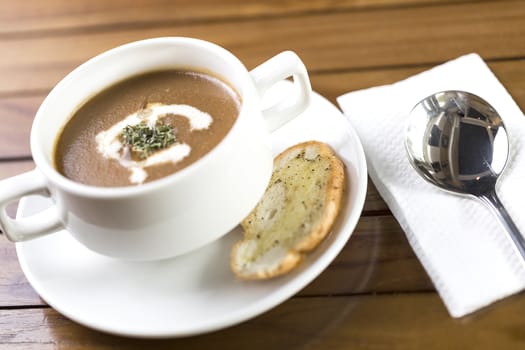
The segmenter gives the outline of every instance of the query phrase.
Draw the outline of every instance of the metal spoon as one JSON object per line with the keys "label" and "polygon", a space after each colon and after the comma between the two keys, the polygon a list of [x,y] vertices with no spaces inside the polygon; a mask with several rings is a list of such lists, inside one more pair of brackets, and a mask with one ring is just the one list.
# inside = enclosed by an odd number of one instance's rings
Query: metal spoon
{"label": "metal spoon", "polygon": [[491,208],[507,232],[521,256],[525,259],[525,240],[500,201],[495,190],[497,179],[504,169],[508,158],[509,146],[506,129],[500,116],[491,105],[479,97],[470,93],[461,91],[444,91],[429,96],[418,103],[411,112],[407,121],[405,145],[411,164],[421,176],[429,182],[445,190],[460,194],[475,196]]}

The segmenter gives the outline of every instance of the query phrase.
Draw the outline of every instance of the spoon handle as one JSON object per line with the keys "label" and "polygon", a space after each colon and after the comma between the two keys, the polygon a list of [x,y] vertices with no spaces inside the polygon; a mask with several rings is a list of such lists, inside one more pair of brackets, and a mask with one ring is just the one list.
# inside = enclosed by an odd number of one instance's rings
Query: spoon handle
{"label": "spoon handle", "polygon": [[480,196],[479,198],[493,210],[513,242],[516,248],[525,261],[525,240],[524,238],[506,210],[497,195],[494,189],[491,191]]}

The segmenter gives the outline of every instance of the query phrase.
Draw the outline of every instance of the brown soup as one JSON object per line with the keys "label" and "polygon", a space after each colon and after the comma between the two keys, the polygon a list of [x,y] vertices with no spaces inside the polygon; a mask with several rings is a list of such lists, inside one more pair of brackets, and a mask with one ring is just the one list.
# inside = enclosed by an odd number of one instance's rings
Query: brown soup
{"label": "brown soup", "polygon": [[128,186],[156,180],[188,166],[206,154],[222,140],[232,127],[240,111],[241,101],[239,95],[228,84],[213,76],[199,72],[179,70],[166,70],[137,75],[110,87],[91,98],[75,112],[63,129],[56,142],[54,155],[55,167],[60,173],[74,181],[93,186]]}

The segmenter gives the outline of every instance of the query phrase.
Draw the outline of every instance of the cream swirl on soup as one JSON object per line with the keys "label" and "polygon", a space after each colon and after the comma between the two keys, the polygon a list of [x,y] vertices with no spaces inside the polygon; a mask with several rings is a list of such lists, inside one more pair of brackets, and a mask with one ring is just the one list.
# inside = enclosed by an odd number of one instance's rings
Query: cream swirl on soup
{"label": "cream swirl on soup", "polygon": [[153,127],[166,116],[171,115],[180,115],[188,119],[191,130],[199,130],[208,129],[214,119],[209,114],[189,105],[177,104],[172,104],[168,105],[157,103],[149,103],[142,109],[125,117],[125,118],[108,129],[100,132],[96,135],[97,151],[106,158],[118,161],[120,165],[130,170],[130,182],[136,184],[143,183],[147,177],[146,167],[170,162],[177,163],[190,154],[191,148],[188,144],[176,142],[168,147],[152,154],[145,159],[138,161],[131,158],[129,154],[128,149],[121,141],[121,134],[123,129],[127,126],[134,126],[140,123],[146,123],[149,127]]}

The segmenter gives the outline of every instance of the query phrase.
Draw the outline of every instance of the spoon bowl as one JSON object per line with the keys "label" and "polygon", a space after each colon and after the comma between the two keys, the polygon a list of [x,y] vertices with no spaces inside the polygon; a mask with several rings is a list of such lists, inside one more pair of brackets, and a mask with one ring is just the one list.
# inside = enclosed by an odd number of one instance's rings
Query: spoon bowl
{"label": "spoon bowl", "polygon": [[473,196],[481,200],[492,210],[508,233],[519,253],[525,261],[525,241],[496,194],[496,183],[507,162],[509,151],[509,144],[506,130],[502,118],[490,104],[478,96],[464,91],[441,91],[425,98],[414,107],[407,119],[405,145],[409,160],[413,167],[425,180],[447,191],[459,194]]}

